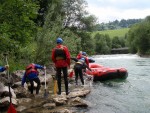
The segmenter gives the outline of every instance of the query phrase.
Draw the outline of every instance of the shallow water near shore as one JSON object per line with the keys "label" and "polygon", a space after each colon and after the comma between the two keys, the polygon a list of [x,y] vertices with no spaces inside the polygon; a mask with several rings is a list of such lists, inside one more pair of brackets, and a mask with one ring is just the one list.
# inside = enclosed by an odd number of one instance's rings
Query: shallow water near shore
{"label": "shallow water near shore", "polygon": [[107,67],[115,67],[113,68],[123,67],[127,69],[128,71],[128,76],[126,80],[113,80],[102,82],[94,82],[92,87],[91,88],[91,93],[84,99],[90,102],[91,104],[89,107],[84,109],[78,108],[78,113],[84,113],[82,112],[89,113],[149,113],[150,111],[150,62],[150,58],[143,58],[136,55],[128,54],[119,54],[117,55],[97,55],[92,57],[95,61],[95,62]]}

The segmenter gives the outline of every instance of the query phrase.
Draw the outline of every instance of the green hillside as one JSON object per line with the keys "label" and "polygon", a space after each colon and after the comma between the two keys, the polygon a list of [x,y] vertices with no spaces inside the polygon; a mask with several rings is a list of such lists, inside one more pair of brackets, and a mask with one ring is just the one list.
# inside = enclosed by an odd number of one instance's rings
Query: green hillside
{"label": "green hillside", "polygon": [[97,31],[92,33],[92,37],[97,33],[103,34],[107,34],[112,38],[115,36],[122,37],[128,32],[130,28],[124,28],[120,29],[110,30],[101,31]]}

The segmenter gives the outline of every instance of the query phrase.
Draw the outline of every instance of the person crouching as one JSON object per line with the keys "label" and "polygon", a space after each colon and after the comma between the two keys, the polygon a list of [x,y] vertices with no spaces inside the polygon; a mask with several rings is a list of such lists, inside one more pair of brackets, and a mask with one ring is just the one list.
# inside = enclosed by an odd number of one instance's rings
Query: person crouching
{"label": "person crouching", "polygon": [[25,84],[26,80],[30,80],[29,81],[31,85],[31,91],[30,89],[31,94],[33,94],[34,86],[34,82],[38,83],[37,84],[36,90],[36,94],[39,94],[40,87],[41,85],[40,80],[38,76],[38,70],[36,69],[46,69],[46,67],[42,66],[41,65],[32,63],[33,64],[29,64],[26,68],[24,75],[22,79],[22,84],[21,82],[23,88],[24,86],[24,82]]}

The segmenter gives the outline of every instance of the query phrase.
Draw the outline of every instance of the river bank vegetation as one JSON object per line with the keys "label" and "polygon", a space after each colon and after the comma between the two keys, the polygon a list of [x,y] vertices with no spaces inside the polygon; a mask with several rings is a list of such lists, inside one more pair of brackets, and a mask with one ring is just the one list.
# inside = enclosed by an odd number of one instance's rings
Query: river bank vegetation
{"label": "river bank vegetation", "polygon": [[[150,54],[150,20],[149,16],[144,19],[123,20],[119,21],[117,20],[111,23],[103,24],[99,24],[96,17],[85,10],[88,5],[85,0],[39,0],[35,1],[31,0],[0,0],[0,16],[1,14],[0,23],[0,64],[3,65],[5,64],[5,59],[3,54],[8,52],[9,56],[10,71],[24,68],[25,65],[32,62],[48,65],[51,61],[51,51],[54,46],[55,48],[55,41],[57,37],[62,37],[65,45],[67,45],[71,53],[72,57],[76,55],[80,50],[85,51],[90,55],[97,54],[110,54],[112,48],[116,48],[129,47],[131,53],[148,54]],[[104,30],[112,30],[117,29],[118,33],[112,37],[107,32],[105,33],[96,32],[93,36],[93,32],[101,30],[98,28],[104,28],[104,24],[106,29],[101,29]],[[118,35],[120,28],[124,28],[129,30],[123,36]]]}

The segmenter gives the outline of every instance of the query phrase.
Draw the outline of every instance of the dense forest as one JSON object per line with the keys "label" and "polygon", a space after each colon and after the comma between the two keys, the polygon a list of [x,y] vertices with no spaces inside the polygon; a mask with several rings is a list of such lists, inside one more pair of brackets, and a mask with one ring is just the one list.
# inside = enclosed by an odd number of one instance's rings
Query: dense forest
{"label": "dense forest", "polygon": [[[86,51],[89,55],[98,54],[110,54],[111,48],[129,47],[132,53],[146,54],[150,54],[150,18],[148,17],[142,20],[139,19],[115,21],[104,24],[99,24],[95,16],[90,14],[85,10],[88,5],[85,0],[0,0],[0,16],[1,14],[0,23],[0,64],[4,66],[5,62],[3,53],[8,53],[10,66],[11,71],[22,68],[29,63],[33,62],[48,65],[51,61],[51,50],[56,44],[55,42],[57,37],[62,37],[64,44],[69,48],[72,57],[76,56],[79,51]],[[130,27],[130,32],[123,37],[118,37],[110,38],[108,34],[103,35],[98,33],[93,37],[91,36],[91,32],[97,30],[114,29],[118,29],[122,27]],[[102,25],[105,25],[105,29],[101,29]]]}

